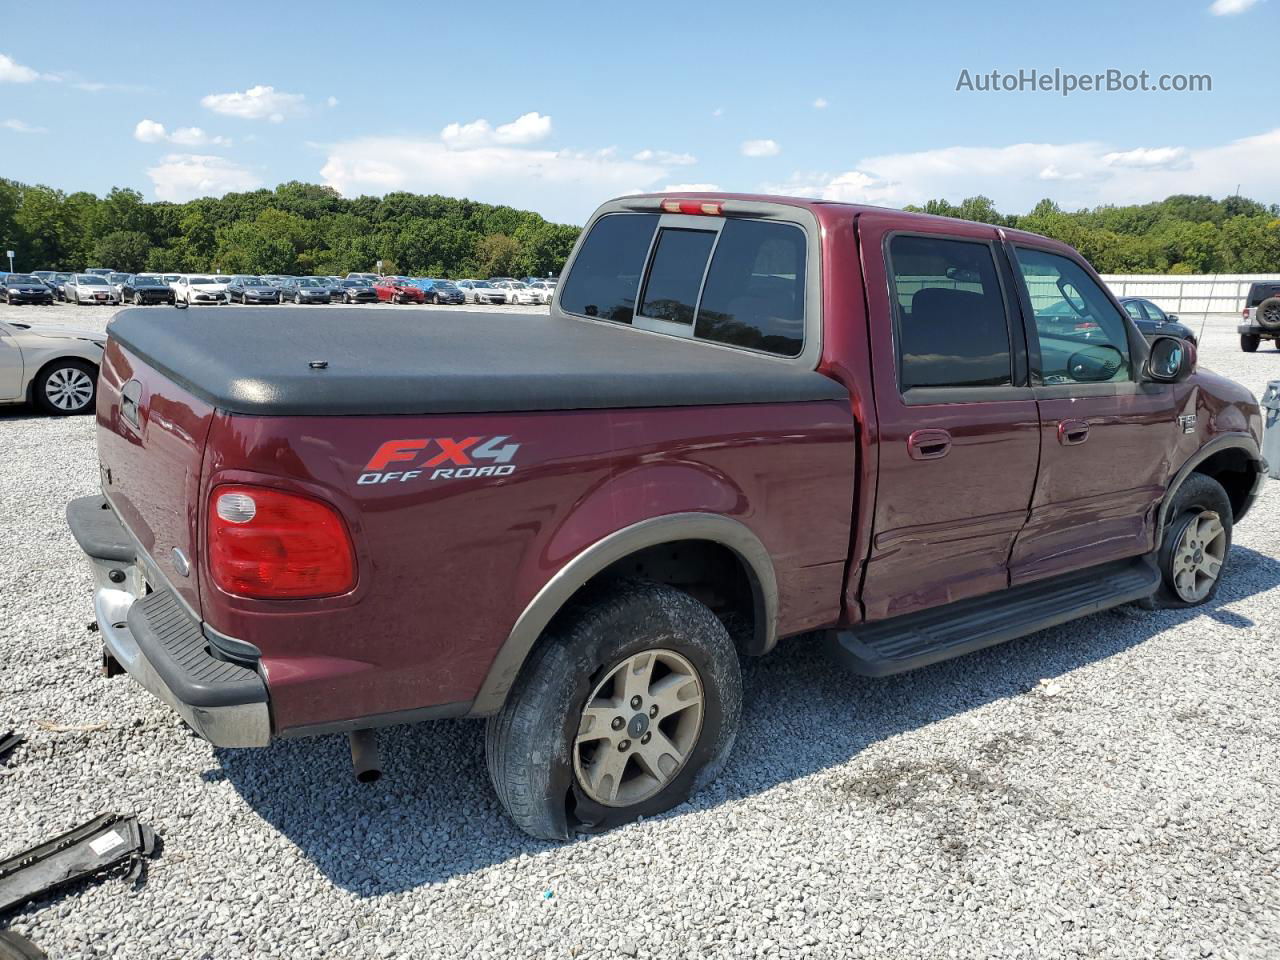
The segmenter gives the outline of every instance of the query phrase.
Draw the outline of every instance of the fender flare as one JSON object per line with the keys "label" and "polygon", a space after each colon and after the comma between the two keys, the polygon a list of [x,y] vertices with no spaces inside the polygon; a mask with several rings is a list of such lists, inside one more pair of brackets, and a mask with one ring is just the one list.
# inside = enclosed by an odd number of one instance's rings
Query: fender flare
{"label": "fender flare", "polygon": [[580,551],[545,584],[524,609],[498,651],[468,713],[472,716],[487,716],[500,710],[526,659],[550,621],[582,586],[611,564],[639,550],[681,540],[707,540],[727,547],[739,558],[748,573],[753,595],[756,629],[753,652],[765,653],[776,644],[778,589],[772,559],[760,539],[741,522],[719,514],[691,512],[651,518],[613,532]]}
{"label": "fender flare", "polygon": [[1201,447],[1184,462],[1167,486],[1165,495],[1159,507],[1155,541],[1155,551],[1161,548],[1168,513],[1174,497],[1186,478],[1192,474],[1200,464],[1216,454],[1229,449],[1240,449],[1248,456],[1256,473],[1254,485],[1246,501],[1245,510],[1240,513],[1241,518],[1254,500],[1265,475],[1265,464],[1255,440],[1249,434],[1229,434],[1218,437]]}

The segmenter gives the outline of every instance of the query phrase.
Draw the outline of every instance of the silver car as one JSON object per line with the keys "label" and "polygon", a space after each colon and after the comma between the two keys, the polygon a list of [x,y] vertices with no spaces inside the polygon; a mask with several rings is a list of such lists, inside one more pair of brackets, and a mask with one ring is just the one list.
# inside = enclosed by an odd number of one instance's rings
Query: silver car
{"label": "silver car", "polygon": [[57,415],[88,413],[94,409],[98,372],[107,338],[105,334],[0,321],[0,405],[34,402],[44,412]]}
{"label": "silver car", "polygon": [[120,300],[115,290],[107,281],[105,276],[95,274],[77,273],[66,281],[63,287],[63,296],[66,301],[73,304],[95,304],[104,305],[117,304]]}

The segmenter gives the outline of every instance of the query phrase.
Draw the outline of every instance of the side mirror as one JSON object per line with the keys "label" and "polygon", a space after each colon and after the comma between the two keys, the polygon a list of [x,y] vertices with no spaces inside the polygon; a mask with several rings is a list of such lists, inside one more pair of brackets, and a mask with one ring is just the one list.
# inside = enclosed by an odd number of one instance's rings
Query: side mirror
{"label": "side mirror", "polygon": [[1166,321],[1171,322],[1177,322],[1179,319],[1178,314],[1174,313],[1165,313]]}
{"label": "side mirror", "polygon": [[1070,356],[1067,363],[1067,373],[1073,381],[1084,383],[1105,382],[1113,379],[1124,363],[1124,355],[1116,348],[1106,344],[1098,344],[1088,346]]}
{"label": "side mirror", "polygon": [[1152,342],[1145,368],[1146,379],[1153,382],[1164,383],[1172,383],[1184,381],[1194,371],[1196,364],[1196,349],[1190,342],[1172,336],[1160,336]]}

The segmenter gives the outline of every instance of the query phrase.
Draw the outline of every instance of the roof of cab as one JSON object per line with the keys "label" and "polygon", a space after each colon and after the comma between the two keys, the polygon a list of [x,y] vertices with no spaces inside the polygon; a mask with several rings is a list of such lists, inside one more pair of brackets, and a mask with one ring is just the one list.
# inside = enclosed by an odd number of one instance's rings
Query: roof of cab
{"label": "roof of cab", "polygon": [[929,214],[912,212],[868,204],[852,203],[786,195],[673,191],[669,192],[628,195],[617,200],[678,199],[713,200],[779,204],[806,209],[824,226],[836,220],[867,213],[891,217],[894,221],[920,229],[953,227],[960,223],[1000,229],[1011,240],[1033,240],[1038,244],[1058,247],[1065,250],[1073,249],[1068,245],[1049,237],[1019,229]]}

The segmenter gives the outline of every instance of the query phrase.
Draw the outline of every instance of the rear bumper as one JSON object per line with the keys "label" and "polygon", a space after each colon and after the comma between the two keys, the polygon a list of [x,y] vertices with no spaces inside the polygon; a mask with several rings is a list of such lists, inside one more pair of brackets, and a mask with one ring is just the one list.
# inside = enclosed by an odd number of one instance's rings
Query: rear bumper
{"label": "rear bumper", "polygon": [[1237,333],[1244,335],[1267,336],[1273,336],[1280,335],[1280,330],[1265,328],[1254,323],[1242,323],[1237,326]]}
{"label": "rear bumper", "polygon": [[200,735],[218,747],[266,746],[271,735],[268,687],[252,663],[227,656],[215,644],[216,634],[200,622],[163,580],[101,496],[76,499],[67,505],[67,524],[89,560],[95,579],[94,608],[106,651],[147,691],[173,708]]}

